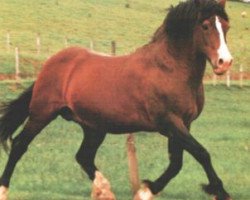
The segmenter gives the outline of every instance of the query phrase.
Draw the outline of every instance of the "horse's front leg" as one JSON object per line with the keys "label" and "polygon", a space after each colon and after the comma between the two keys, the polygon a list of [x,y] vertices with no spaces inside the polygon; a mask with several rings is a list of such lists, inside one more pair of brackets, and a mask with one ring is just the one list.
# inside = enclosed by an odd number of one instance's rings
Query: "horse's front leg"
{"label": "horse's front leg", "polygon": [[223,184],[221,180],[216,173],[212,165],[211,159],[209,154],[205,148],[198,142],[193,138],[189,131],[185,126],[182,121],[183,120],[175,120],[173,124],[172,125],[171,130],[179,140],[180,144],[183,148],[185,150],[188,152],[201,164],[205,171],[209,181],[208,185],[203,186],[204,191],[208,193],[209,194],[214,195],[214,199],[217,200],[231,200],[230,196],[229,195],[225,190],[223,186]]}
{"label": "horse's front leg", "polygon": [[[152,199],[154,194],[156,194],[162,190],[169,182],[170,180],[178,174],[181,169],[182,165],[183,157],[183,149],[179,143],[179,141],[174,137],[170,137],[169,140],[168,150],[169,154],[170,163],[167,169],[158,179],[153,182],[148,180],[144,181],[143,188],[138,191],[136,195],[135,200],[148,200]],[[149,190],[147,188],[148,186]]]}
{"label": "horse's front leg", "polygon": [[116,199],[114,194],[112,193],[111,188],[109,181],[105,178],[101,172],[100,173],[94,163],[95,157],[98,149],[102,143],[105,138],[106,134],[102,132],[90,129],[85,127],[84,129],[83,127],[84,133],[84,139],[76,155],[76,159],[77,161],[93,182],[91,197],[95,200],[114,200]]}

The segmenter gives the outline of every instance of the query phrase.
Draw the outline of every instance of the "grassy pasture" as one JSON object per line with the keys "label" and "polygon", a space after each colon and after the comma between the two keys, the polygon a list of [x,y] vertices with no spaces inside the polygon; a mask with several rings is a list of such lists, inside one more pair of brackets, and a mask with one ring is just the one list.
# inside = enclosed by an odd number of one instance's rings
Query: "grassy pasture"
{"label": "grassy pasture", "polygon": [[[76,0],[51,0],[47,1],[39,0],[28,0],[24,2],[17,0],[0,0],[0,22],[1,26],[0,31],[0,72],[5,74],[14,73],[14,49],[17,45],[20,49],[21,63],[21,72],[30,74],[39,69],[43,61],[49,56],[61,49],[65,47],[65,37],[67,37],[69,45],[81,45],[89,48],[90,39],[94,41],[94,47],[97,51],[110,52],[110,42],[114,39],[118,44],[117,54],[122,54],[131,52],[136,48],[148,42],[155,31],[161,24],[167,13],[166,9],[172,4],[175,5],[180,1],[176,0],[156,0],[152,1],[136,0],[127,1],[123,0],[90,0],[86,1]],[[228,36],[228,42],[233,55],[235,59],[233,71],[238,71],[240,63],[244,66],[245,70],[250,71],[250,26],[250,5],[236,2],[229,1],[227,6],[227,10],[231,19],[231,29]],[[41,36],[41,56],[36,55],[36,36],[39,32]],[[6,50],[6,34],[9,30],[10,36],[11,46],[9,51]],[[241,11],[246,11],[248,15],[244,18],[241,17]],[[130,2],[130,8],[125,7],[126,2]]]}
{"label": "grassy pasture", "polygon": [[[10,196],[12,200],[19,200],[23,199],[28,200],[43,200],[47,199],[62,200],[71,200],[90,199],[91,183],[74,160],[74,155],[80,145],[83,136],[79,127],[73,123],[66,122],[59,117],[46,128],[42,132],[31,145],[29,151],[25,155],[18,165],[14,174],[12,181]],[[250,200],[250,195],[249,189],[250,181],[249,156],[250,142],[249,133],[250,109],[249,104],[250,86],[240,89],[236,86],[228,89],[221,85],[214,87],[210,85],[206,85],[206,104],[204,112],[198,120],[192,125],[192,133],[208,150],[211,154],[214,165],[224,182],[225,186],[232,195],[233,199],[244,200]],[[118,200],[125,200],[132,199],[128,179],[128,171],[125,144],[125,136],[120,136],[108,135],[105,141],[99,150],[96,161],[100,169],[110,180]],[[156,199],[181,200],[208,200],[212,198],[202,193],[199,187],[199,183],[206,183],[206,177],[200,165],[189,155],[185,153],[183,170],[180,173]],[[154,179],[160,175],[169,163],[166,151],[167,147],[167,140],[163,137],[157,134],[143,133],[136,134],[136,145],[141,179],[147,178]],[[9,83],[0,83],[0,92],[1,102],[9,99],[13,99],[28,83],[24,84],[21,88]],[[0,171],[2,171],[7,158],[6,154],[0,150]]]}
{"label": "grassy pasture", "polygon": [[[125,8],[126,0],[90,0],[86,1],[76,0],[28,0],[24,2],[19,0],[0,0],[0,73],[9,74],[14,72],[14,47],[19,46],[21,54],[21,71],[32,74],[33,70],[38,70],[42,62],[49,56],[65,46],[64,41],[66,36],[70,45],[78,45],[89,46],[89,41],[93,40],[96,51],[110,52],[110,40],[116,40],[118,44],[117,54],[128,53],[137,47],[147,43],[150,37],[166,16],[166,8],[172,4],[176,4],[179,0],[156,0],[152,1],[138,0],[129,0],[131,8]],[[63,119],[59,118],[45,129],[32,144],[28,152],[19,164],[13,177],[10,195],[10,200],[54,200],[89,200],[91,184],[74,160],[74,155],[80,145],[82,138],[81,128],[72,123],[66,123]],[[192,128],[193,135],[210,151],[216,169],[224,181],[225,186],[235,199],[242,200],[250,200],[249,188],[250,182],[250,162],[249,158],[250,140],[249,134],[250,124],[250,109],[249,104],[250,86],[241,89],[234,87],[227,89],[223,86],[214,87],[206,85],[206,105],[203,114],[194,124]],[[110,180],[118,200],[125,200],[132,199],[128,181],[127,162],[125,146],[125,136],[117,136],[109,135],[98,152],[97,161],[98,166]],[[231,29],[228,36],[229,45],[235,59],[233,71],[237,71],[241,63],[246,70],[250,71],[250,26],[250,5],[234,2],[228,2],[227,8],[231,19]],[[212,199],[200,191],[199,184],[207,181],[202,169],[189,155],[185,154],[184,168],[181,172],[160,195],[157,199],[180,200],[205,200]],[[147,178],[154,179],[158,177],[168,164],[166,149],[167,140],[157,134],[149,134],[139,133],[136,137],[136,142],[141,179]],[[13,99],[23,89],[8,83],[0,83],[0,102],[9,99]],[[38,32],[41,36],[41,55],[36,55],[35,39]],[[11,48],[9,53],[6,49],[6,33],[9,29],[11,36]],[[7,158],[4,152],[0,150],[0,171],[2,171]],[[245,10],[248,14],[246,18],[242,18],[240,13]],[[26,87],[28,83],[22,86]]]}

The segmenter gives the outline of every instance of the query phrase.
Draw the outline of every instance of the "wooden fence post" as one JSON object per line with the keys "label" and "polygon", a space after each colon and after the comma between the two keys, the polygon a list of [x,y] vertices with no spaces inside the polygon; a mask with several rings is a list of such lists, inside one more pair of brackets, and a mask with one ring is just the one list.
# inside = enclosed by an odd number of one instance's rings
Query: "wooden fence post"
{"label": "wooden fence post", "polygon": [[64,40],[65,46],[67,49],[68,45],[68,37],[65,37]]}
{"label": "wooden fence post", "polygon": [[111,41],[111,53],[112,55],[116,55],[116,42],[115,41]]}
{"label": "wooden fence post", "polygon": [[7,31],[6,38],[6,46],[8,53],[10,50],[10,33],[11,32]]}
{"label": "wooden fence post", "polygon": [[129,175],[130,181],[133,194],[134,196],[138,190],[140,186],[139,177],[138,166],[136,154],[135,142],[134,135],[132,134],[128,134],[127,139],[127,144],[126,142],[128,159]]}
{"label": "wooden fence post", "polygon": [[90,50],[92,50],[93,52],[94,48],[94,43],[92,39],[90,41],[89,47],[90,45]]}
{"label": "wooden fence post", "polygon": [[226,83],[227,87],[230,87],[231,85],[231,73],[229,69],[226,73]]}
{"label": "wooden fence post", "polygon": [[19,50],[17,46],[15,49],[15,78],[18,82],[20,80],[20,76],[19,61]]}
{"label": "wooden fence post", "polygon": [[241,63],[239,71],[241,73],[239,74],[240,76],[239,78],[240,84],[241,89],[243,86],[243,66]]}
{"label": "wooden fence post", "polygon": [[130,8],[131,6],[130,5],[130,1],[128,0],[126,0],[125,7],[126,8]]}
{"label": "wooden fence post", "polygon": [[37,53],[39,56],[41,48],[40,33],[38,33],[36,39],[36,41]]}
{"label": "wooden fence post", "polygon": [[213,86],[216,86],[217,84],[217,76],[214,72],[213,74],[213,78],[212,76],[213,84]]}

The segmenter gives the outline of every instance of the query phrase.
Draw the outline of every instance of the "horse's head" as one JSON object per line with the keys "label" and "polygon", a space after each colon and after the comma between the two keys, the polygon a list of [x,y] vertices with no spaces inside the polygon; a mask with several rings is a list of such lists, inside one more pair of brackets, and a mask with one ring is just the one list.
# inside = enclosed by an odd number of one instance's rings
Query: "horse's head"
{"label": "horse's head", "polygon": [[225,4],[226,0],[221,0],[217,2],[219,3],[213,4],[209,4],[209,1],[205,1],[208,3],[201,2],[204,0],[195,0],[196,6],[199,8],[198,21],[196,24],[194,31],[194,39],[196,43],[197,47],[202,53],[206,55],[207,59],[209,60],[213,67],[214,72],[218,75],[224,74],[227,70],[231,67],[233,59],[230,53],[226,43],[226,35],[229,28],[229,21],[225,11]]}

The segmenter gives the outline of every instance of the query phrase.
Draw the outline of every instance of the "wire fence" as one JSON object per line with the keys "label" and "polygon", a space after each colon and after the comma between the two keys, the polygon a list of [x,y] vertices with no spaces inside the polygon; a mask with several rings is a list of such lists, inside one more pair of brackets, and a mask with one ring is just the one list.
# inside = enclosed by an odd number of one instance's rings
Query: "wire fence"
{"label": "wire fence", "polygon": [[[124,52],[124,49],[130,49],[134,50],[135,48],[131,48],[127,45],[122,45],[122,42],[112,41],[104,41],[89,39],[81,39],[73,37],[72,38],[65,36],[66,37],[57,38],[56,44],[49,44],[49,42],[43,39],[41,34],[37,33],[29,42],[17,42],[17,38],[12,37],[9,31],[8,31],[5,36],[1,38],[0,45],[0,81],[13,80],[17,81],[21,81],[32,78],[35,79],[40,70],[43,63],[45,61],[52,55],[61,49],[66,48],[70,46],[83,46],[93,50],[100,51],[111,54],[111,55],[115,55],[117,51]],[[234,66],[234,71],[228,71],[224,76],[218,76],[212,73],[211,71],[206,73],[204,79],[205,83],[210,83],[215,86],[222,83],[229,87],[236,84],[240,87],[244,87],[249,82],[247,81],[250,77],[250,73],[244,70],[244,67],[241,63],[240,66]]]}

